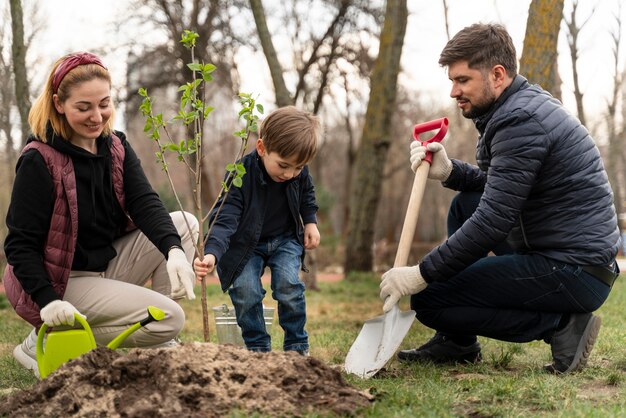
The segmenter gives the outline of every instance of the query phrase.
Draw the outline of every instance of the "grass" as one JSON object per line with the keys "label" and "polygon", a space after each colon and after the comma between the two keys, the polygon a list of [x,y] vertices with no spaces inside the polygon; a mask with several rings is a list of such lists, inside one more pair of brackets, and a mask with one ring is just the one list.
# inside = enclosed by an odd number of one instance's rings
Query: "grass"
{"label": "grass", "polygon": [[[626,321],[623,308],[626,304],[626,282],[624,274],[616,283],[608,300],[598,313],[603,318],[603,326],[587,368],[576,374],[560,377],[544,374],[540,367],[551,359],[549,346],[540,341],[524,344],[512,344],[481,338],[484,362],[476,365],[443,366],[427,365],[403,365],[392,359],[376,378],[363,380],[351,375],[344,376],[349,383],[374,395],[376,399],[369,408],[358,412],[359,417],[455,417],[462,416],[485,417],[611,417],[624,416],[626,409]],[[360,331],[365,320],[381,314],[381,303],[377,296],[379,276],[367,273],[336,283],[319,283],[321,291],[307,293],[308,325],[312,355],[339,369],[352,343]],[[36,383],[36,379],[12,358],[11,351],[29,331],[28,325],[16,316],[0,295],[0,388],[0,396],[17,389],[25,389]],[[202,341],[202,326],[200,302],[182,302],[188,317],[181,337],[183,341]],[[433,332],[415,321],[401,348],[412,348],[429,339]],[[210,307],[229,302],[228,296],[222,293],[217,285],[211,285],[207,293]],[[274,349],[279,350],[282,344],[282,332],[275,319],[272,331]],[[211,311],[211,341],[217,341]],[[276,306],[268,291],[266,305]],[[408,309],[408,300],[402,300],[402,310]]]}

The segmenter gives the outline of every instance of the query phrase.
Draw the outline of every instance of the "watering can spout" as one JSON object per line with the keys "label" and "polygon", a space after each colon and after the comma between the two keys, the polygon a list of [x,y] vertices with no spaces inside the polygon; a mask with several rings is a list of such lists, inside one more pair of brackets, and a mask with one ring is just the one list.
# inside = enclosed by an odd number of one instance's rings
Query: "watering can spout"
{"label": "watering can spout", "polygon": [[107,346],[109,348],[113,350],[117,349],[124,340],[130,335],[136,331],[140,328],[150,323],[155,321],[159,321],[165,318],[165,313],[160,309],[156,307],[152,306],[148,306],[147,310],[149,315],[141,321],[136,323],[130,327],[111,341]]}

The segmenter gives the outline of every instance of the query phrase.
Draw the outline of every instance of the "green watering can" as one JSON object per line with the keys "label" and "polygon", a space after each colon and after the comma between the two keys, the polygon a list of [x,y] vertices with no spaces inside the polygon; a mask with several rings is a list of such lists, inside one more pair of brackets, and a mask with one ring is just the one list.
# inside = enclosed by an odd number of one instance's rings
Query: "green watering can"
{"label": "green watering can", "polygon": [[[96,343],[91,329],[87,321],[80,314],[75,314],[75,319],[82,327],[82,329],[73,329],[54,331],[49,332],[46,338],[46,346],[44,351],[44,339],[48,326],[44,323],[41,327],[38,333],[36,352],[36,356],[41,379],[46,377],[63,364],[68,361],[76,358],[96,348]],[[117,349],[122,342],[132,333],[151,322],[161,320],[165,317],[165,313],[159,308],[152,306],[147,306],[148,316],[141,321],[136,323],[112,340],[107,346],[112,350]]]}

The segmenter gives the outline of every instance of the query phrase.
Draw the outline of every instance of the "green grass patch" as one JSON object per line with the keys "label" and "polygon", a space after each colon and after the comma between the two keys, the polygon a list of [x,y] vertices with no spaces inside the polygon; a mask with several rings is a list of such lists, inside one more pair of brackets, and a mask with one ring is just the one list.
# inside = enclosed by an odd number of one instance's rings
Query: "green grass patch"
{"label": "green grass patch", "polygon": [[[425,364],[400,364],[394,359],[374,378],[366,380],[350,375],[344,375],[348,382],[375,395],[375,402],[357,415],[365,417],[454,417],[462,416],[551,417],[594,417],[623,416],[626,409],[626,318],[623,308],[626,304],[626,275],[616,282],[610,297],[598,313],[604,321],[601,331],[587,368],[579,373],[562,377],[548,375],[540,368],[551,359],[549,346],[541,341],[524,344],[515,344],[480,338],[483,349],[483,363],[474,365],[440,366]],[[319,283],[320,292],[307,292],[308,329],[311,345],[311,354],[334,367],[340,368],[351,345],[359,333],[365,320],[382,314],[382,304],[378,297],[379,275],[361,273],[336,283]],[[0,295],[0,389],[0,395],[35,385],[36,379],[12,358],[12,349],[30,332],[30,327],[15,314]],[[202,341],[202,314],[199,298],[194,301],[182,301],[188,320],[181,335],[182,342]],[[228,296],[222,293],[218,285],[209,285],[207,293],[210,317],[210,340],[217,343],[212,307],[230,303]],[[431,330],[415,322],[400,348],[415,348],[433,335]],[[275,316],[272,329],[273,349],[280,350],[282,346],[282,331]],[[264,303],[276,307],[269,289]],[[401,310],[408,310],[408,297],[401,300]]]}

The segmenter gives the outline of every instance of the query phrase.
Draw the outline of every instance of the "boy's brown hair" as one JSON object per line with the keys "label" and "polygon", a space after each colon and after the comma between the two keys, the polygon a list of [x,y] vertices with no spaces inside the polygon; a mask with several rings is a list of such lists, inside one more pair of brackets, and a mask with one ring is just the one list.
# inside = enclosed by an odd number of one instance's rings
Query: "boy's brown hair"
{"label": "boy's brown hair", "polygon": [[268,153],[275,152],[282,158],[289,158],[296,156],[297,162],[303,164],[308,163],[315,155],[317,151],[317,144],[320,132],[320,123],[318,117],[310,113],[304,112],[297,109],[293,106],[287,106],[278,109],[270,113],[263,121],[259,131],[259,135],[263,142],[265,148]]}

